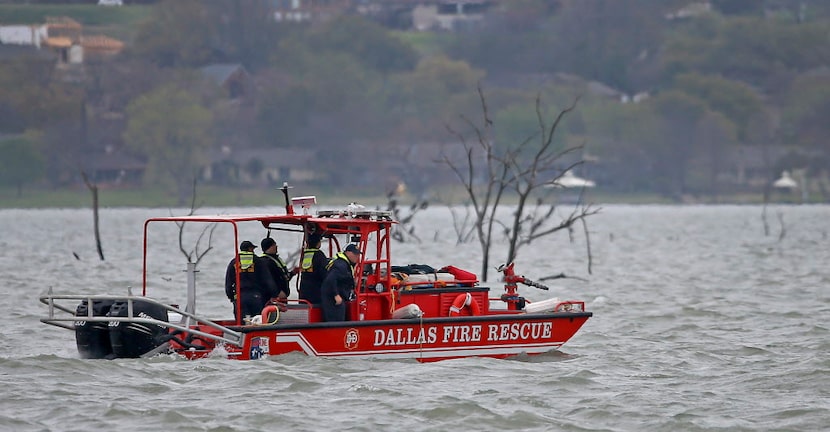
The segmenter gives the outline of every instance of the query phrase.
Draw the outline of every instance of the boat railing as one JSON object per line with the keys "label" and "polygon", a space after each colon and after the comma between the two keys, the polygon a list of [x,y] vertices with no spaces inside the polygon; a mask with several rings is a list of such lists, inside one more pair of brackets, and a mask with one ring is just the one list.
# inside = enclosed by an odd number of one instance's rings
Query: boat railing
{"label": "boat railing", "polygon": [[584,301],[570,300],[561,300],[557,298],[553,298],[551,299],[534,302],[528,302],[525,308],[525,313],[542,313],[575,312],[585,312],[585,305]]}
{"label": "boat railing", "polygon": [[[585,302],[580,300],[560,300],[559,297],[540,301],[527,301],[524,309],[512,310],[498,310],[498,313],[508,312],[513,313],[548,313],[571,312],[585,312]],[[489,297],[488,301],[492,304],[506,303],[505,297]]]}
{"label": "boat railing", "polygon": [[[220,342],[236,346],[242,346],[243,337],[241,333],[230,329],[222,325],[212,321],[182,310],[175,306],[166,304],[145,296],[135,296],[130,293],[126,295],[88,295],[54,294],[51,288],[47,294],[40,296],[40,302],[48,306],[48,316],[39,320],[44,323],[71,330],[75,330],[75,323],[83,321],[88,322],[126,322],[156,325],[177,330]],[[103,301],[127,301],[127,316],[122,317],[100,316],[94,316],[93,304],[94,300]],[[179,323],[157,319],[145,314],[134,314],[134,301],[138,301],[155,305],[166,310],[169,316],[171,312],[182,317]],[[80,302],[87,301],[87,315],[76,315],[76,311],[62,303],[70,301]],[[218,330],[222,335],[213,334],[191,327],[196,324]]]}
{"label": "boat railing", "polygon": [[412,280],[400,281],[394,284],[393,287],[405,290],[416,288],[479,288],[474,284],[478,284],[478,280],[434,280],[431,279],[427,280]]}

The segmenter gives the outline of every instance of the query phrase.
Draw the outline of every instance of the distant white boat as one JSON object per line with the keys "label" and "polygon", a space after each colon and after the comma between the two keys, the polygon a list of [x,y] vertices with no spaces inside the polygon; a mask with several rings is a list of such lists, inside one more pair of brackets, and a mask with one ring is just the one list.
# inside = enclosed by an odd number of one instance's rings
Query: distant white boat
{"label": "distant white boat", "polygon": [[552,184],[546,185],[548,187],[575,188],[590,188],[596,186],[595,182],[591,180],[584,179],[575,175],[569,170],[564,173],[561,177],[555,180]]}
{"label": "distant white boat", "polygon": [[785,170],[782,172],[781,177],[773,182],[773,187],[777,188],[788,189],[794,189],[798,187],[798,183],[791,177],[789,172]]}

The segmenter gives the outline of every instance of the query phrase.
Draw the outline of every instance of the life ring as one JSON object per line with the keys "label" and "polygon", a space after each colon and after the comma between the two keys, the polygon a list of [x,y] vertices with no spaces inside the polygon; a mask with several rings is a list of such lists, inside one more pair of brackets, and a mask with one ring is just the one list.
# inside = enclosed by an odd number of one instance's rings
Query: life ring
{"label": "life ring", "polygon": [[466,307],[468,309],[470,316],[476,316],[480,315],[480,308],[478,302],[474,299],[470,293],[466,293],[462,294],[459,294],[454,300],[449,310],[449,317],[462,315],[461,311]]}
{"label": "life ring", "polygon": [[269,325],[276,324],[280,317],[280,310],[276,305],[270,304],[264,307],[261,313],[261,325]]}

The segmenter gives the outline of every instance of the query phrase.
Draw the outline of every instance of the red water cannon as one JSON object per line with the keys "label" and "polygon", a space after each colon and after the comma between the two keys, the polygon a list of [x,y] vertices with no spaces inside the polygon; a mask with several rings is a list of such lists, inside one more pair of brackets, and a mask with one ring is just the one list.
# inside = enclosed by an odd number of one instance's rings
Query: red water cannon
{"label": "red water cannon", "polygon": [[501,297],[501,300],[507,303],[509,310],[520,310],[524,308],[525,304],[525,299],[518,295],[518,283],[520,283],[549,291],[549,287],[529,279],[522,275],[517,275],[514,270],[514,263],[512,263],[500,265],[496,270],[503,273],[503,280],[505,284],[504,288],[505,292]]}

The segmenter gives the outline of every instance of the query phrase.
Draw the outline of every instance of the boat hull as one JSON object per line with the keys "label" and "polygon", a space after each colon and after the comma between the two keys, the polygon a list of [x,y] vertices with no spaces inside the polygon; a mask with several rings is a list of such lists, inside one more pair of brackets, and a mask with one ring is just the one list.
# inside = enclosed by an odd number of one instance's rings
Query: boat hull
{"label": "boat hull", "polygon": [[[504,358],[523,354],[534,355],[557,349],[574,335],[592,314],[588,311],[534,314],[511,314],[469,317],[368,321],[298,325],[246,326],[238,329],[244,335],[242,348],[225,347],[230,357],[245,360],[267,356],[299,352],[316,357],[394,359],[415,359],[422,362],[427,362],[466,357],[481,357]],[[191,358],[207,355],[209,351],[180,350],[181,354]]]}

